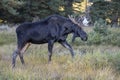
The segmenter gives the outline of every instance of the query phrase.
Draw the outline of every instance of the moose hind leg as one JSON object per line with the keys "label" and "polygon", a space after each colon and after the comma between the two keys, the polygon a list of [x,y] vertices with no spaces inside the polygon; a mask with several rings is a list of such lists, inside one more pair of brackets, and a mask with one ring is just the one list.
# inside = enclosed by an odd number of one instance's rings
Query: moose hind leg
{"label": "moose hind leg", "polygon": [[15,66],[16,60],[17,55],[19,54],[19,50],[17,49],[13,52],[12,57],[12,68],[16,67]]}
{"label": "moose hind leg", "polygon": [[27,50],[30,45],[30,43],[26,43],[28,44],[22,45],[25,47],[21,48],[19,55],[20,59],[22,64],[25,64],[23,56],[23,53]]}
{"label": "moose hind leg", "polygon": [[23,56],[24,55],[20,53],[19,56],[20,60],[22,64],[25,64]]}
{"label": "moose hind leg", "polygon": [[19,45],[19,43],[17,49],[13,52],[12,57],[12,67],[14,68],[15,67],[16,59],[17,55],[19,55],[20,59],[22,64],[24,64],[23,54],[22,56],[21,51],[25,44],[20,45],[22,44]]}
{"label": "moose hind leg", "polygon": [[13,52],[12,57],[12,67],[14,68],[15,67],[16,59],[17,55],[19,55],[22,65],[23,63],[24,65],[24,61],[22,53],[21,55],[22,50],[25,45],[25,44],[19,41],[18,40],[18,45],[17,49]]}

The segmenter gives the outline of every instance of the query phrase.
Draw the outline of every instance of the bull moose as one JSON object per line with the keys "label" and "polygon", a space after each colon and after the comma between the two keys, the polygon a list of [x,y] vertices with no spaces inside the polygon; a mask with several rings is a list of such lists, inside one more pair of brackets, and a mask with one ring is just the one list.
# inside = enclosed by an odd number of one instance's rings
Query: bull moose
{"label": "bull moose", "polygon": [[87,39],[87,34],[74,19],[75,18],[73,18],[69,16],[69,18],[64,17],[59,15],[52,15],[40,21],[36,22],[27,22],[20,25],[16,28],[17,40],[17,49],[13,52],[12,57],[12,65],[13,69],[15,66],[16,58],[19,54],[20,59],[22,64],[24,64],[23,54],[30,45],[31,43],[34,44],[41,44],[48,43],[48,57],[49,55],[48,59],[49,63],[51,61],[52,51],[54,43],[57,42],[61,44],[63,46],[69,50],[72,56],[73,57],[74,57],[74,53],[72,48],[68,43],[66,40],[67,37],[69,33],[73,33],[80,37],[81,37],[82,40],[86,41]]}

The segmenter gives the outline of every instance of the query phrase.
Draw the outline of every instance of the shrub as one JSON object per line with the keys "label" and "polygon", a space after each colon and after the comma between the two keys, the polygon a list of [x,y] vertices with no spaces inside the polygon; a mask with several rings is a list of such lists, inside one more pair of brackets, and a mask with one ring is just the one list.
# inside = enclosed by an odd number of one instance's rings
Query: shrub
{"label": "shrub", "polygon": [[99,20],[95,22],[93,29],[93,31],[89,32],[88,35],[88,41],[86,42],[81,41],[80,39],[76,39],[75,44],[79,46],[80,45],[86,45],[84,44],[90,45],[94,45],[92,44],[97,45],[103,44],[106,45],[111,45],[120,46],[120,35],[119,37],[120,33],[120,28],[112,28],[108,27],[108,25],[103,21],[105,20],[100,19]]}
{"label": "shrub", "polygon": [[94,23],[94,26],[93,31],[100,34],[104,36],[107,35],[108,35],[109,32],[108,29],[106,22],[102,19],[100,19]]}
{"label": "shrub", "polygon": [[88,45],[89,44],[99,44],[103,43],[104,39],[104,37],[106,37],[110,32],[108,29],[108,28],[105,22],[103,21],[105,20],[100,19],[99,20],[95,22],[93,29],[93,31],[89,33]]}

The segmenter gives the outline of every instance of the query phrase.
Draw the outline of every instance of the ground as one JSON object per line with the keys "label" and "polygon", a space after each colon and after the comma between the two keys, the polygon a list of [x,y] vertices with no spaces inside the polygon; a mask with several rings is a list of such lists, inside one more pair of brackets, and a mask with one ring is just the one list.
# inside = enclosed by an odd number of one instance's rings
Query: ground
{"label": "ground", "polygon": [[[0,32],[0,34],[4,35],[3,37],[2,35],[3,44],[0,45],[0,80],[120,80],[120,56],[120,47],[111,45],[88,45],[86,44],[82,45],[78,45],[70,43],[73,47],[75,54],[75,58],[72,58],[69,51],[60,45],[61,44],[56,43],[54,46],[53,52],[52,61],[51,63],[48,63],[48,55],[47,44],[37,45],[32,44],[29,48],[24,54],[25,61],[25,65],[22,65],[19,59],[19,57],[17,57],[16,67],[13,69],[12,70],[11,63],[11,59],[13,51],[16,49],[16,44],[15,29],[13,29],[9,31],[4,31]],[[89,31],[90,30],[86,31],[89,32]]]}

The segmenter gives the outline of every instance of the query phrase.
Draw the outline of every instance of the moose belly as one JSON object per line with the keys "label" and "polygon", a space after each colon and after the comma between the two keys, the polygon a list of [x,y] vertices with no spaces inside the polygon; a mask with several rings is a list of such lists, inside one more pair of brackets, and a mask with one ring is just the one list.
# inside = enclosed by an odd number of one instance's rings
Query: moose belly
{"label": "moose belly", "polygon": [[43,44],[48,42],[48,40],[43,40],[45,39],[41,40],[34,40],[32,39],[28,42],[35,44]]}
{"label": "moose belly", "polygon": [[35,37],[31,37],[29,40],[29,42],[33,43],[34,44],[42,44],[50,42],[48,41],[55,39],[53,37],[49,36],[33,36]]}

